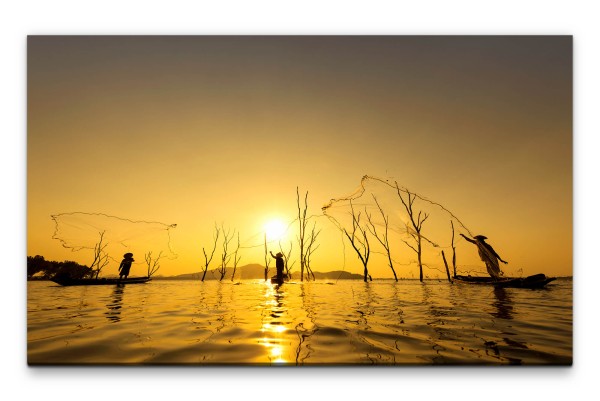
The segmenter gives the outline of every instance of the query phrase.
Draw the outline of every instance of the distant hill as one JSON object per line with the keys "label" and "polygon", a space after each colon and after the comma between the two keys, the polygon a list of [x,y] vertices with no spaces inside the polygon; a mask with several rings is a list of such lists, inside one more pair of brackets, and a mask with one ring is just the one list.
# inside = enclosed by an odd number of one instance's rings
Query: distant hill
{"label": "distant hill", "polygon": [[[257,264],[249,264],[237,268],[236,272],[235,279],[240,280],[264,279],[264,266]],[[337,270],[339,271],[321,272],[315,271],[314,273],[315,279],[321,280],[322,279],[342,280],[349,279],[363,279],[363,275]],[[174,280],[198,280],[202,278],[203,272],[198,272],[170,276],[157,276],[153,279]],[[220,277],[220,273],[215,269],[207,271],[205,280],[218,280]],[[230,280],[234,268],[228,268],[225,278],[226,279]],[[299,279],[300,272],[294,270],[292,273],[292,279]],[[276,275],[274,267],[271,267],[268,274],[270,276]]]}
{"label": "distant hill", "polygon": [[331,271],[329,272],[314,272],[315,279],[332,279],[336,280],[340,279],[344,280],[345,279],[353,279],[362,280],[364,275],[351,273],[346,271]]}

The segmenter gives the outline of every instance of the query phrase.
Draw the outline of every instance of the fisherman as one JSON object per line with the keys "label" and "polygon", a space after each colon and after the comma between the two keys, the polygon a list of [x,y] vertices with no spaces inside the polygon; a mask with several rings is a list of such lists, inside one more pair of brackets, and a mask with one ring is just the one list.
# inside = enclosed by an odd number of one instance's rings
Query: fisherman
{"label": "fisherman", "polygon": [[124,258],[119,267],[119,272],[120,276],[119,279],[127,278],[128,277],[132,262],[134,262],[133,255],[132,253],[127,253],[123,256]]}
{"label": "fisherman", "polygon": [[282,284],[283,282],[283,273],[285,264],[284,262],[283,255],[280,251],[275,255],[274,256],[271,250],[270,252],[271,256],[276,259],[277,280],[278,284]]}
{"label": "fisherman", "polygon": [[494,251],[493,247],[484,241],[488,238],[482,235],[478,235],[471,239],[461,233],[460,235],[468,241],[474,244],[478,247],[478,252],[481,259],[486,265],[487,270],[490,276],[495,280],[499,279],[503,273],[500,269],[498,261],[499,260],[505,264],[509,263],[505,261]]}

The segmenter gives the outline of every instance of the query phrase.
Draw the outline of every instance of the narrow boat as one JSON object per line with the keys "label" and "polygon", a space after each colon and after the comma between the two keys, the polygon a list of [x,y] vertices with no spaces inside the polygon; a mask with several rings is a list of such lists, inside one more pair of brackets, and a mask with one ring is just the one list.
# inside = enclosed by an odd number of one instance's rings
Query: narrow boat
{"label": "narrow boat", "polygon": [[553,277],[548,277],[543,274],[538,274],[522,278],[503,278],[496,280],[490,277],[472,276],[466,276],[458,275],[454,277],[454,280],[458,282],[470,284],[485,285],[491,285],[502,288],[518,288],[537,289],[545,287],[549,283],[557,279]]}
{"label": "narrow boat", "polygon": [[142,284],[150,281],[150,277],[135,277],[123,279],[115,278],[99,278],[95,279],[91,278],[84,278],[78,279],[66,277],[55,277],[50,280],[62,286],[92,285],[111,285],[134,284]]}

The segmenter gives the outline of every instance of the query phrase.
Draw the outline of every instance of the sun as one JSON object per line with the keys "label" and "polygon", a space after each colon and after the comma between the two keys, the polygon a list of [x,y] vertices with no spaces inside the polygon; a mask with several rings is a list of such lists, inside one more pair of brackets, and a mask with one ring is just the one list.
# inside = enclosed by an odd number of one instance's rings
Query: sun
{"label": "sun", "polygon": [[268,241],[278,241],[285,235],[286,229],[286,225],[282,220],[278,219],[271,219],[265,223],[264,228],[265,233]]}

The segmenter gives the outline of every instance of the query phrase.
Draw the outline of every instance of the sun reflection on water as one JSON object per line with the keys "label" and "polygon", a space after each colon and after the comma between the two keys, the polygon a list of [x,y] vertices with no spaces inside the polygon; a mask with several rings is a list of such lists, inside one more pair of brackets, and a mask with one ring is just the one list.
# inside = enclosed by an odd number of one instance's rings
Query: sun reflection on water
{"label": "sun reflection on water", "polygon": [[287,326],[290,322],[285,320],[287,313],[287,309],[284,302],[285,293],[281,286],[272,284],[269,282],[265,282],[265,295],[263,319],[262,318],[261,330],[263,337],[259,340],[259,344],[263,345],[267,351],[267,357],[271,363],[286,363],[290,361],[286,359],[285,355],[289,347],[286,347],[285,334],[289,328]]}

